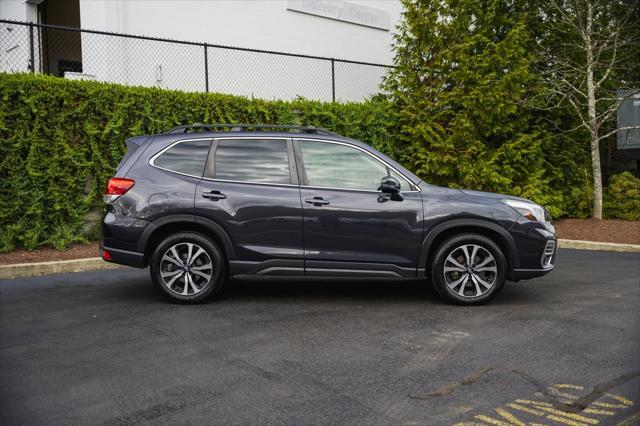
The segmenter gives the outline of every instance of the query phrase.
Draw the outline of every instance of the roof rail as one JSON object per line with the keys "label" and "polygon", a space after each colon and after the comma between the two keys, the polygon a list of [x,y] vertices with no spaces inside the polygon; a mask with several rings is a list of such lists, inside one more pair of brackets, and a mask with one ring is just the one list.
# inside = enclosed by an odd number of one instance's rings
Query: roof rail
{"label": "roof rail", "polygon": [[166,133],[170,134],[195,132],[202,131],[206,131],[213,132],[217,129],[229,129],[229,131],[246,131],[249,129],[280,129],[287,131],[302,133],[311,133],[324,135],[341,136],[326,129],[313,126],[285,125],[246,124],[207,124],[195,123],[190,125],[181,125],[171,129]]}

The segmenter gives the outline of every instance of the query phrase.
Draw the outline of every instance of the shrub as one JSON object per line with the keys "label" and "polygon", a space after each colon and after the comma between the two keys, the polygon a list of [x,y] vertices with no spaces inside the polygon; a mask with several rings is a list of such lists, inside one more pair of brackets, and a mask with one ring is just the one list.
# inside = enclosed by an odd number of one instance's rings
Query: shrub
{"label": "shrub", "polygon": [[178,125],[197,122],[208,123],[250,123],[315,125],[325,127],[368,143],[390,156],[396,156],[394,140],[390,133],[391,123],[390,104],[379,100],[360,103],[326,103],[301,99],[290,102],[270,101],[220,94],[204,94],[125,86],[86,81],[71,81],[49,76],[26,74],[0,74],[0,175],[3,185],[0,197],[0,251],[7,251],[17,247],[31,249],[45,244],[61,249],[70,243],[96,237],[96,229],[87,231],[85,219],[88,212],[102,209],[101,193],[105,182],[112,173],[126,150],[124,139],[136,135],[160,133]]}
{"label": "shrub", "polygon": [[640,220],[640,180],[628,171],[613,176],[610,180],[605,190],[604,201],[604,212],[606,218],[616,218],[628,220]]}
{"label": "shrub", "polygon": [[[126,149],[124,140],[131,136],[159,133],[184,123],[252,123],[313,125],[323,127],[367,143],[419,173],[429,183],[506,193],[530,198],[546,206],[553,216],[582,215],[589,211],[591,193],[586,185],[590,179],[585,147],[532,128],[527,132],[503,132],[501,144],[474,144],[472,131],[459,134],[447,160],[442,158],[443,152],[434,145],[442,135],[439,129],[425,127],[419,123],[413,128],[401,128],[397,108],[382,95],[361,103],[329,103],[299,99],[290,102],[261,100],[221,94],[199,94],[85,81],[73,81],[42,75],[0,73],[0,175],[3,186],[0,196],[0,251],[49,245],[61,249],[70,243],[99,237],[99,230],[86,224],[87,213],[98,217],[103,208],[101,195],[105,181],[113,174]],[[609,217],[638,218],[638,180],[627,173],[612,179],[609,192]],[[456,164],[455,173],[448,168],[448,164]],[[433,142],[424,145],[425,138]]]}

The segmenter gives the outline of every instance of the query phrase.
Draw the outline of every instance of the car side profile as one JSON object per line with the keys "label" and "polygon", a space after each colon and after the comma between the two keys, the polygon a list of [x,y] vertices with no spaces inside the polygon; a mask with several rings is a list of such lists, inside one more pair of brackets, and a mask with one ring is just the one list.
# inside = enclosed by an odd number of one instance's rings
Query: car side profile
{"label": "car side profile", "polygon": [[169,300],[178,303],[197,303],[215,295],[230,277],[241,275],[411,278],[428,279],[442,298],[453,303],[467,305],[483,304],[496,296],[507,280],[517,281],[544,275],[554,268],[556,252],[555,230],[545,209],[529,200],[511,196],[441,187],[428,184],[388,157],[364,143],[315,127],[213,124],[180,126],[163,134],[127,139],[128,151],[105,188],[106,212],[103,223],[102,258],[108,261],[141,268],[149,266],[154,286]]}

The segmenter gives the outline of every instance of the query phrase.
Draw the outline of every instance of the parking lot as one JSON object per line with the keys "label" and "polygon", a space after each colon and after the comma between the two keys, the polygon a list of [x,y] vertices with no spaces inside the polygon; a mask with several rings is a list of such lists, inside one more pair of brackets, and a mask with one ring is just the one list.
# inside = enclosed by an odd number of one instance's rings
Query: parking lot
{"label": "parking lot", "polygon": [[457,307],[442,303],[422,281],[239,280],[231,282],[219,300],[196,306],[178,306],[165,303],[152,287],[146,270],[124,269],[0,281],[0,424],[223,424],[302,424],[522,425],[531,423],[555,425],[640,424],[640,254],[629,254],[560,250],[556,271],[538,280],[509,283],[493,303],[480,307]]}

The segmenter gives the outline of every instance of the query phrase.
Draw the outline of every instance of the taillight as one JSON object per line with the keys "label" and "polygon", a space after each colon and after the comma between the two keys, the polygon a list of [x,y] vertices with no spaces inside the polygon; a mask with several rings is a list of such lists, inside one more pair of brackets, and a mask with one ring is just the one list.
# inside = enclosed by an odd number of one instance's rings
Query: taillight
{"label": "taillight", "polygon": [[103,248],[101,255],[103,259],[103,260],[107,261],[111,261],[112,259],[110,254],[108,250],[104,249]]}
{"label": "taillight", "polygon": [[114,201],[120,196],[124,194],[134,186],[135,181],[131,179],[123,178],[111,177],[107,183],[103,197],[104,202],[109,203]]}

